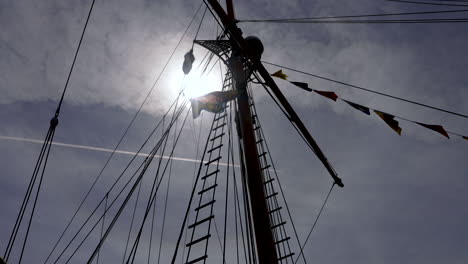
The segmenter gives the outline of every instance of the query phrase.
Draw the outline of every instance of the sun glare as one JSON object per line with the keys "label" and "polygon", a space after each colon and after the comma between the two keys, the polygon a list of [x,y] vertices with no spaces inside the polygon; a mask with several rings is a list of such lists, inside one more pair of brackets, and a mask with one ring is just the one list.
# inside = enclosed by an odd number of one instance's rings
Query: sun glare
{"label": "sun glare", "polygon": [[221,90],[222,86],[218,78],[216,78],[213,74],[206,76],[200,77],[199,73],[193,72],[185,77],[184,85],[185,87],[185,96],[189,98],[193,98],[204,95],[211,92]]}

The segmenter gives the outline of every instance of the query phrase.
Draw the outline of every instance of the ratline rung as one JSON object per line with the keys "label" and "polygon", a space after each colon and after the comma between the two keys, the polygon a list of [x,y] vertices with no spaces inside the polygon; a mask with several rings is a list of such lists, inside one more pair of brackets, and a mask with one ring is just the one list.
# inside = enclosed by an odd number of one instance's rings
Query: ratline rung
{"label": "ratline rung", "polygon": [[210,153],[217,149],[221,148],[223,145],[224,144],[221,144],[207,151],[207,153]]}
{"label": "ratline rung", "polygon": [[213,120],[216,121],[217,121],[227,116],[226,114],[223,115],[218,117]]}
{"label": "ratline rung", "polygon": [[216,188],[218,184],[215,184],[211,186],[198,192],[199,195],[210,190],[215,188],[215,186]]}
{"label": "ratline rung", "polygon": [[201,179],[204,180],[209,177],[221,171],[218,169],[202,177]]}
{"label": "ratline rung", "polygon": [[264,182],[264,185],[268,184],[274,181],[276,179],[272,178]]}
{"label": "ratline rung", "polygon": [[210,141],[213,141],[225,135],[224,131],[222,134],[221,132],[221,134],[214,137],[215,138],[210,139]]}
{"label": "ratline rung", "polygon": [[264,156],[268,153],[266,152],[261,153],[263,154],[258,155],[259,158]]}
{"label": "ratline rung", "polygon": [[268,165],[262,168],[261,169],[262,171],[267,169],[271,167],[271,165]]}
{"label": "ratline rung", "polygon": [[270,195],[266,196],[266,199],[268,199],[272,197],[277,195],[279,193],[277,192],[274,193]]}
{"label": "ratline rung", "polygon": [[279,258],[278,257],[278,261],[282,261],[281,260],[292,256],[296,253],[290,253],[290,254],[283,256]]}
{"label": "ratline rung", "polygon": [[271,229],[274,229],[279,227],[287,223],[285,222],[281,222],[283,223],[280,223],[271,227]]}
{"label": "ratline rung", "polygon": [[187,227],[190,229],[203,223],[209,221],[214,218],[214,215],[212,215],[208,217],[192,224]]}
{"label": "ratline rung", "polygon": [[257,130],[261,127],[259,126],[258,126],[253,129],[256,130]]}
{"label": "ratline rung", "polygon": [[261,139],[257,141],[256,144],[262,143],[263,141],[263,139]]}
{"label": "ratline rung", "polygon": [[207,162],[205,165],[206,166],[210,165],[210,164],[219,160],[223,157],[221,156],[218,157],[212,160]]}
{"label": "ratline rung", "polygon": [[193,241],[188,243],[186,246],[187,247],[189,247],[197,243],[206,239],[210,238],[211,236],[212,235],[208,234]]}
{"label": "ratline rung", "polygon": [[218,129],[224,127],[222,126],[226,125],[226,123],[222,123],[224,124],[219,125],[216,127],[212,129],[214,131]]}
{"label": "ratline rung", "polygon": [[198,211],[206,207],[215,203],[216,201],[217,200],[213,200],[211,201],[210,201],[194,209],[196,211]]}
{"label": "ratline rung", "polygon": [[270,214],[271,214],[282,209],[281,205],[280,207],[278,207],[268,212]]}
{"label": "ratline rung", "polygon": [[207,258],[208,256],[209,255],[204,255],[204,256],[197,258],[188,262],[185,263],[187,264],[192,264],[198,262]]}
{"label": "ratline rung", "polygon": [[286,237],[286,238],[279,240],[273,243],[276,245],[286,241],[290,239],[290,237]]}

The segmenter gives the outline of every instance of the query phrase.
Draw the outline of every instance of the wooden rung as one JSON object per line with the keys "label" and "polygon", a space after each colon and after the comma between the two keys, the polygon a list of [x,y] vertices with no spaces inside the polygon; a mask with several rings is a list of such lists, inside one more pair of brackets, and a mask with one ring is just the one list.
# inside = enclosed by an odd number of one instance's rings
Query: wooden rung
{"label": "wooden rung", "polygon": [[218,117],[213,121],[217,121],[227,116],[225,113],[224,115]]}
{"label": "wooden rung", "polygon": [[281,205],[280,207],[278,207],[268,212],[270,214],[271,214],[282,209]]}
{"label": "wooden rung", "polygon": [[296,253],[290,253],[290,254],[283,256],[279,258],[278,257],[278,261],[282,261],[281,260],[292,256]]}
{"label": "wooden rung", "polygon": [[205,165],[206,166],[210,165],[210,164],[219,160],[223,157],[220,156],[212,160],[207,162]]}
{"label": "wooden rung", "polygon": [[268,184],[274,181],[276,179],[272,178],[264,182],[264,185]]}
{"label": "wooden rung", "polygon": [[226,125],[226,123],[222,123],[224,124],[219,125],[216,127],[212,129],[214,131],[218,129],[224,127],[222,126]]}
{"label": "wooden rung", "polygon": [[279,193],[277,192],[274,193],[270,195],[266,196],[266,199],[268,199],[272,197],[277,195]]}
{"label": "wooden rung", "polygon": [[262,168],[261,169],[262,171],[267,169],[271,167],[272,166],[268,165]]}
{"label": "wooden rung", "polygon": [[264,152],[257,157],[260,157],[265,156],[267,153],[268,152]]}
{"label": "wooden rung", "polygon": [[275,245],[286,241],[290,239],[290,237],[286,237],[286,238],[279,240],[273,243],[275,244]]}
{"label": "wooden rung", "polygon": [[285,222],[281,222],[283,223],[280,223],[271,227],[271,229],[274,229],[283,225],[287,223]]}
{"label": "wooden rung", "polygon": [[217,184],[215,184],[211,186],[198,192],[199,195],[210,190],[215,188],[216,186],[217,188]]}
{"label": "wooden rung", "polygon": [[210,139],[210,141],[213,141],[225,135],[224,131],[222,134],[221,132],[221,134],[214,137],[215,138]]}
{"label": "wooden rung", "polygon": [[217,149],[221,148],[223,145],[224,144],[221,144],[207,151],[207,153],[210,153]]}
{"label": "wooden rung", "polygon": [[263,139],[260,139],[260,140],[255,143],[257,144],[264,142],[263,141]]}
{"label": "wooden rung", "polygon": [[215,203],[216,200],[211,200],[213,201],[210,201],[194,209],[196,211],[198,211],[210,205]]}
{"label": "wooden rung", "polygon": [[206,239],[210,238],[211,236],[212,235],[208,234],[193,241],[188,243],[186,246],[187,247],[189,247],[197,243]]}
{"label": "wooden rung", "polygon": [[192,264],[198,262],[207,258],[208,256],[209,255],[204,255],[204,256],[197,258],[188,262],[185,263],[187,264]]}
{"label": "wooden rung", "polygon": [[204,180],[209,177],[219,172],[221,170],[217,169],[219,170],[216,170],[202,177],[201,179]]}
{"label": "wooden rung", "polygon": [[206,218],[196,222],[188,226],[189,230],[190,229],[203,223],[209,221],[214,218],[214,215],[212,215]]}

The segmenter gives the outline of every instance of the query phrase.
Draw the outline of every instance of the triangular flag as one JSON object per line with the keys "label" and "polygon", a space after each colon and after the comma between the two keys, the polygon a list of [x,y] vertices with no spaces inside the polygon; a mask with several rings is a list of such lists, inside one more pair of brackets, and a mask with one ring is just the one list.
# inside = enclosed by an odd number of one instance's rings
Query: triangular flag
{"label": "triangular flag", "polygon": [[418,124],[422,126],[437,132],[445,136],[445,137],[449,138],[449,136],[448,134],[442,126],[438,125],[433,125],[427,124],[416,122]]}
{"label": "triangular flag", "polygon": [[462,136],[463,139],[468,140],[468,137],[464,136]]}
{"label": "triangular flag", "polygon": [[280,70],[270,75],[272,76],[283,79],[283,80],[287,80],[287,78],[288,76],[281,71],[283,70]]}
{"label": "triangular flag", "polygon": [[291,83],[296,86],[307,91],[311,92],[312,90],[313,89],[309,88],[307,83],[299,82],[295,82],[291,81],[290,83]]}
{"label": "triangular flag", "polygon": [[401,135],[402,128],[399,127],[399,125],[398,121],[394,120],[394,116],[380,111],[374,110],[374,111],[383,121],[387,123],[387,125],[391,127],[397,134]]}
{"label": "triangular flag", "polygon": [[224,110],[227,102],[236,98],[240,93],[236,90],[230,90],[228,91],[215,91],[199,97],[191,99],[192,111],[194,119],[198,117],[203,110],[214,113],[218,113]]}
{"label": "triangular flag", "polygon": [[370,109],[367,107],[360,105],[356,103],[355,103],[342,99],[344,101],[354,108],[368,115],[370,115]]}
{"label": "triangular flag", "polygon": [[334,92],[328,91],[324,91],[312,90],[317,93],[334,101],[336,101],[338,97]]}

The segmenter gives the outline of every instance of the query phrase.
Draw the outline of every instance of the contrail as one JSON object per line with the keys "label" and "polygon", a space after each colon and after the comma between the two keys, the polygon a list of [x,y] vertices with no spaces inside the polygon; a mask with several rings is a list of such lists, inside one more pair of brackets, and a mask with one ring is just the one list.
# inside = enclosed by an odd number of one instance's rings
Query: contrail
{"label": "contrail", "polygon": [[[114,150],[105,148],[95,147],[83,145],[69,144],[68,143],[52,142],[53,145],[71,148],[80,149],[90,150],[104,152],[113,152]],[[0,136],[0,139],[7,140],[25,142],[40,144],[43,144],[43,140],[31,139],[27,138],[15,137],[4,136]],[[172,157],[172,159],[182,161],[198,163],[202,160],[193,159],[178,157]],[[120,150],[116,150],[115,149],[115,153],[127,155],[136,155],[137,153],[135,152]],[[143,156],[145,157],[149,155],[148,153],[138,153],[138,157],[139,156]],[[169,156],[165,156],[155,155],[155,157],[161,157],[165,159],[169,159]],[[220,163],[218,164],[225,166],[229,165],[226,163]],[[234,165],[235,167],[239,167],[239,165]],[[202,161],[205,163],[208,161]]]}

